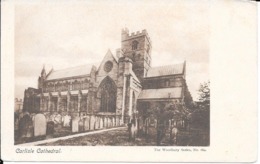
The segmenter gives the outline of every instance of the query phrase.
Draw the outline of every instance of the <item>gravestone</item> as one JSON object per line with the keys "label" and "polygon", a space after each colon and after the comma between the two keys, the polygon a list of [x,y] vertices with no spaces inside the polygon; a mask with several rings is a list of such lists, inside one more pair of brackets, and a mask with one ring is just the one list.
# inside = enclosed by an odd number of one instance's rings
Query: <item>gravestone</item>
{"label": "gravestone", "polygon": [[136,119],[133,119],[131,125],[132,123],[131,130],[131,139],[135,140],[136,136],[136,134],[137,130],[136,132],[137,128]]}
{"label": "gravestone", "polygon": [[90,118],[90,130],[94,130],[95,126],[95,116],[92,115]]}
{"label": "gravestone", "polygon": [[63,126],[66,127],[70,127],[71,117],[72,116],[67,115],[63,117],[65,118],[64,119]]}
{"label": "gravestone", "polygon": [[55,125],[56,124],[61,124],[62,122],[62,116],[59,114],[57,114],[54,118]]}
{"label": "gravestone", "polygon": [[47,127],[46,134],[48,135],[52,135],[54,132],[54,122],[52,121],[48,121],[47,123]]}
{"label": "gravestone", "polygon": [[119,126],[120,125],[120,121],[119,118],[120,120],[119,116],[117,119],[116,117],[116,126]]}
{"label": "gravestone", "polygon": [[104,127],[107,128],[108,126],[107,127],[108,122],[108,118],[106,117],[104,117]]}
{"label": "gravestone", "polygon": [[32,133],[33,129],[32,131],[33,127],[33,123],[29,115],[28,114],[24,114],[26,115],[23,115],[21,119],[19,121],[18,129],[19,137],[32,137],[33,135]]}
{"label": "gravestone", "polygon": [[84,130],[84,123],[83,119],[80,119],[78,123],[79,128],[79,132],[83,132]]}
{"label": "gravestone", "polygon": [[73,132],[78,132],[79,130],[79,117],[76,117],[72,119],[72,132],[75,133]]}
{"label": "gravestone", "polygon": [[95,129],[99,129],[100,127],[99,121],[99,117],[97,115],[95,118]]}
{"label": "gravestone", "polygon": [[35,115],[37,114],[31,114],[31,116],[30,116],[32,120],[34,126]]}
{"label": "gravestone", "polygon": [[100,122],[99,120],[100,128],[101,129],[103,129],[104,125],[103,119],[104,118],[100,117]]}
{"label": "gravestone", "polygon": [[119,125],[123,125],[124,123],[122,119],[120,117],[119,121]]}
{"label": "gravestone", "polygon": [[107,119],[107,127],[109,128],[111,125],[111,121],[109,117]]}
{"label": "gravestone", "polygon": [[84,119],[84,129],[85,131],[90,130],[90,120],[89,116],[86,116]]}
{"label": "gravestone", "polygon": [[173,129],[172,128],[172,120],[169,120],[169,130]]}
{"label": "gravestone", "polygon": [[35,137],[40,136],[45,136],[46,134],[47,123],[46,118],[43,114],[39,113],[40,114],[36,114],[34,117],[34,135]]}
{"label": "gravestone", "polygon": [[116,126],[115,125],[115,120],[113,116],[112,121],[112,127]]}
{"label": "gravestone", "polygon": [[53,115],[50,115],[49,119],[51,119],[48,121],[54,121],[55,123],[55,119],[53,118],[55,118],[55,114],[51,114]]}

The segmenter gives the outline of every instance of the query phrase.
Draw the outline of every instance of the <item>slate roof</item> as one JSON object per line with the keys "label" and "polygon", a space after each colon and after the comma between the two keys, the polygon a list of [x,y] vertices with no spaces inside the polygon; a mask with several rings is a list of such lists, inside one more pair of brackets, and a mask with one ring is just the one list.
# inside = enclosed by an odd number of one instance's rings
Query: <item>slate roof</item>
{"label": "slate roof", "polygon": [[47,80],[51,80],[65,78],[74,77],[78,76],[89,75],[91,71],[93,65],[83,65],[81,66],[73,67],[60,70],[53,71],[48,75]]}
{"label": "slate roof", "polygon": [[146,78],[147,77],[152,77],[163,76],[179,74],[183,74],[185,65],[185,61],[184,63],[177,64],[164,66],[154,67],[152,67],[148,70]]}
{"label": "slate roof", "polygon": [[182,96],[182,87],[177,87],[173,88],[166,88],[154,89],[150,89],[142,90],[138,98],[138,99],[142,100],[140,99],[160,99],[177,98],[181,98]]}

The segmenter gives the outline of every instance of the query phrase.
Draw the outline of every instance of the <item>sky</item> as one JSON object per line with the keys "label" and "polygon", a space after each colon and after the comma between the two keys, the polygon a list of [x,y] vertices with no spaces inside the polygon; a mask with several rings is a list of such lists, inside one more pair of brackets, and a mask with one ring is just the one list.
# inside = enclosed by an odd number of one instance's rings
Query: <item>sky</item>
{"label": "sky", "polygon": [[210,35],[209,22],[209,1],[184,0],[166,1],[118,1],[114,0],[106,1],[75,1],[66,3],[59,1],[45,3],[44,5],[36,2],[17,4],[15,10],[15,98],[23,98],[24,90],[29,87],[33,87],[37,88],[37,81],[44,64],[48,72],[52,67],[56,70],[87,64],[100,63],[109,48],[115,56],[115,50],[121,46],[121,29],[127,27],[130,33],[146,29],[152,41],[152,67],[157,66],[166,65],[183,62],[186,59],[186,79],[188,87],[195,101],[198,97],[199,84],[209,80],[209,39]]}

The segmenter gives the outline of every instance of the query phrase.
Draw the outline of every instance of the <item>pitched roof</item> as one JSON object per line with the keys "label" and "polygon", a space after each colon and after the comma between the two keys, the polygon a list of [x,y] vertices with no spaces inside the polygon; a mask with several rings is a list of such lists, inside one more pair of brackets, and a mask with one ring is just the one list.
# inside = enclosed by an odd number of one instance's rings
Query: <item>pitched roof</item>
{"label": "pitched roof", "polygon": [[153,77],[162,76],[171,75],[180,74],[184,73],[185,63],[186,62],[178,64],[164,66],[154,67],[150,68],[147,73],[147,76],[145,77]]}
{"label": "pitched roof", "polygon": [[138,98],[139,99],[162,99],[177,98],[181,98],[182,94],[182,87],[177,87],[173,88],[168,88],[154,89],[150,89],[142,90]]}
{"label": "pitched roof", "polygon": [[47,78],[47,80],[51,80],[65,78],[73,77],[78,76],[89,75],[91,71],[93,65],[83,65],[81,66],[73,67],[60,70],[52,71]]}

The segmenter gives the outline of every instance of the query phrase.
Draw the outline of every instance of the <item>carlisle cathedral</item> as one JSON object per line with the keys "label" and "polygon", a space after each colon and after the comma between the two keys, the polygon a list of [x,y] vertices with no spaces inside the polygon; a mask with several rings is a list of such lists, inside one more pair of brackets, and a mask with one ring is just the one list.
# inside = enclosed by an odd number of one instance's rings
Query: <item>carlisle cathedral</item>
{"label": "carlisle cathedral", "polygon": [[129,34],[129,30],[126,28],[121,31],[121,48],[117,49],[114,55],[109,49],[99,65],[86,65],[60,70],[51,69],[49,72],[43,68],[38,79],[38,88],[29,88],[24,91],[24,100],[23,111],[31,113],[58,113],[62,115],[68,114],[72,117],[90,115],[99,115],[114,116],[124,123],[136,113],[147,112],[158,104],[178,103],[187,106],[192,102],[192,98],[188,89],[186,82],[186,61],[178,64],[155,67],[151,66],[152,58],[152,42],[146,30],[139,31]]}

